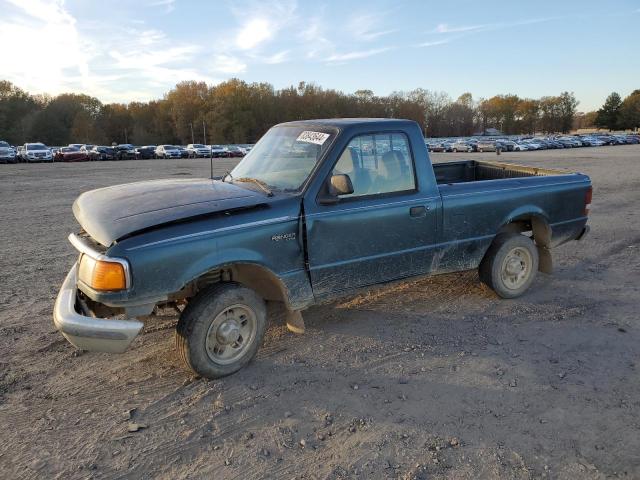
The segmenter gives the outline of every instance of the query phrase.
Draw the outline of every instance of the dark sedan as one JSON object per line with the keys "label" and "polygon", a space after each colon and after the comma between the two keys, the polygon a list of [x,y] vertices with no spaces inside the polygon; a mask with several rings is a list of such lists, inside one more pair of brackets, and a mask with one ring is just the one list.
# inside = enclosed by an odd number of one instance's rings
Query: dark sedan
{"label": "dark sedan", "polygon": [[148,145],[146,146],[142,146],[135,149],[135,159],[151,159],[155,158],[155,153],[156,145]]}
{"label": "dark sedan", "polygon": [[245,154],[243,150],[239,147],[234,145],[231,145],[227,147],[229,157],[243,157]]}
{"label": "dark sedan", "polygon": [[134,159],[136,158],[134,145],[128,144],[120,144],[115,147],[117,158],[120,160]]}
{"label": "dark sedan", "polygon": [[113,160],[117,159],[117,155],[116,151],[112,147],[104,146],[94,146],[88,151],[88,156],[90,160],[102,160],[100,161],[109,160]]}

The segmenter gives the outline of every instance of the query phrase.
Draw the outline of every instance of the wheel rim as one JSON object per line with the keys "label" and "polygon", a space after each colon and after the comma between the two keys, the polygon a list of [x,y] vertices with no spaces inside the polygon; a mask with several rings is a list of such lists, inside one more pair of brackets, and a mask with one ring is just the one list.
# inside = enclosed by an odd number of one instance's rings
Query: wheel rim
{"label": "wheel rim", "polygon": [[520,247],[516,247],[508,252],[503,262],[501,270],[501,278],[505,287],[512,290],[516,290],[522,287],[528,279],[531,273],[533,260],[531,254],[527,249]]}
{"label": "wheel rim", "polygon": [[256,335],[257,327],[256,313],[249,306],[242,304],[236,304],[228,307],[218,314],[210,325],[206,336],[205,347],[208,356],[215,363],[223,365],[233,363],[243,356],[250,347]]}

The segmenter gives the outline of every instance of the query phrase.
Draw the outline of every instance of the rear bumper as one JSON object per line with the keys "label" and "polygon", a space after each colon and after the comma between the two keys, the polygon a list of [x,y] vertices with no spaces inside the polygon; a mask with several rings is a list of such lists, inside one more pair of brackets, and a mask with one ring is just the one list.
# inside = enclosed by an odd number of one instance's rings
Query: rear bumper
{"label": "rear bumper", "polygon": [[91,351],[115,353],[121,353],[126,350],[142,328],[144,323],[136,320],[120,320],[96,318],[79,314],[76,307],[77,301],[77,281],[76,264],[66,276],[55,303],[53,315],[55,326],[69,342],[80,349]]}

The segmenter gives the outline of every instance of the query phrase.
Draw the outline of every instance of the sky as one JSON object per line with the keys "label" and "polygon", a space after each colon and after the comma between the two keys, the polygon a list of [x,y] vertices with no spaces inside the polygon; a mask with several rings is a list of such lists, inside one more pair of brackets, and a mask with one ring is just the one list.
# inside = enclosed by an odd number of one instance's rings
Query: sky
{"label": "sky", "polygon": [[347,92],[368,88],[378,95],[420,88],[446,92],[454,98],[467,91],[476,99],[511,93],[532,99],[572,90],[580,102],[579,111],[597,110],[611,90],[624,96],[640,86],[640,0],[576,1],[537,1],[325,0],[221,0],[217,1],[169,0],[0,0],[0,77],[32,93],[85,92],[105,102],[145,101],[160,97],[182,80],[200,80],[212,85],[234,77],[250,82],[269,82],[279,89],[304,81]]}

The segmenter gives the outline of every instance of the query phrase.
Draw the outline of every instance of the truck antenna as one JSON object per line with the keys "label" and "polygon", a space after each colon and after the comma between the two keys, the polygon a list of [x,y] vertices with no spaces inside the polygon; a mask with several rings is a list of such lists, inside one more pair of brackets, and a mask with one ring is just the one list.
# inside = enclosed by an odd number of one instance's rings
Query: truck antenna
{"label": "truck antenna", "polygon": [[213,179],[213,161],[212,144],[210,147],[210,179]]}

